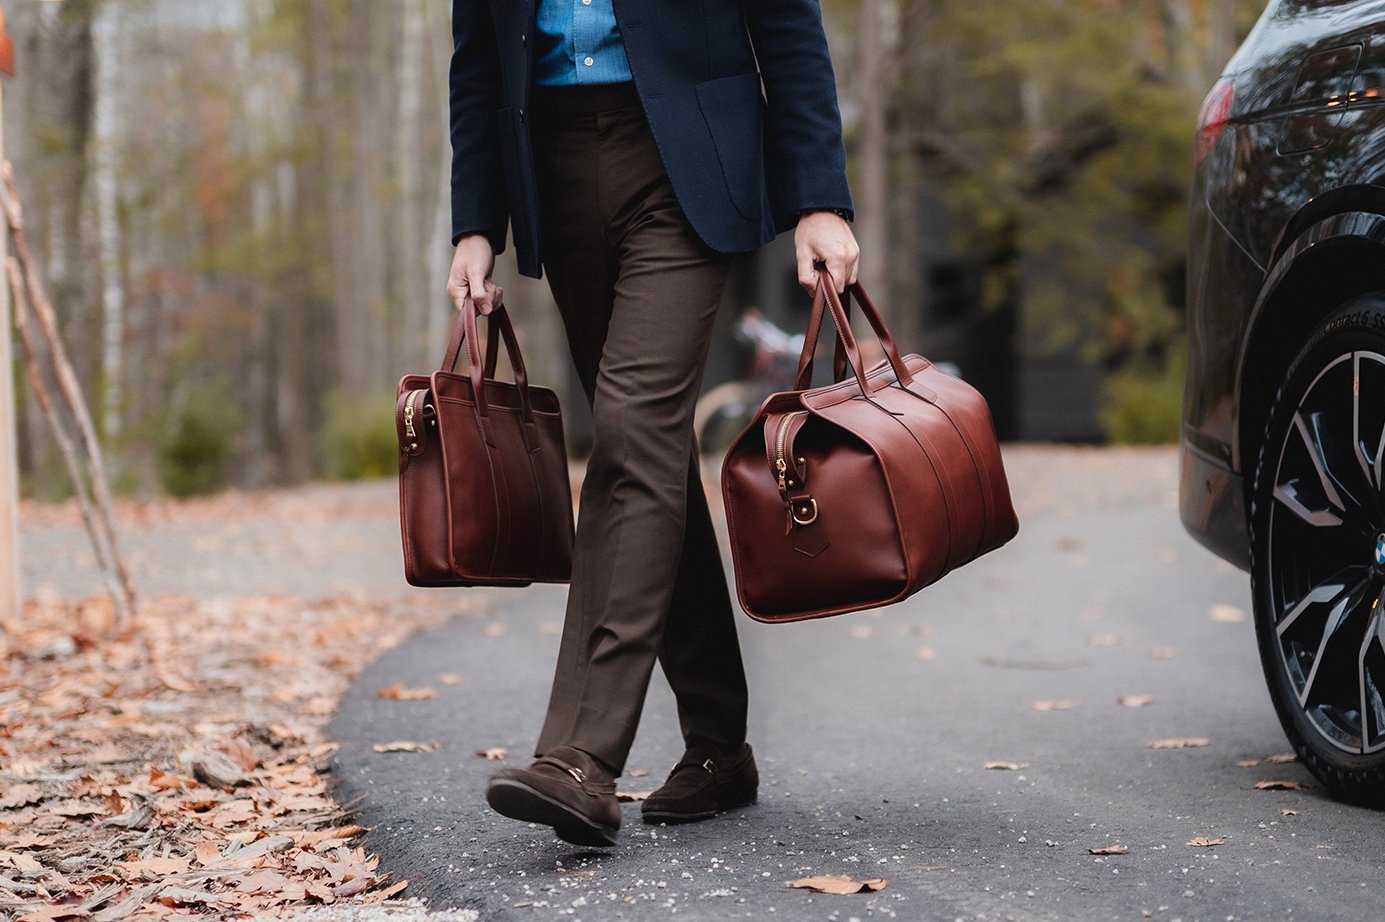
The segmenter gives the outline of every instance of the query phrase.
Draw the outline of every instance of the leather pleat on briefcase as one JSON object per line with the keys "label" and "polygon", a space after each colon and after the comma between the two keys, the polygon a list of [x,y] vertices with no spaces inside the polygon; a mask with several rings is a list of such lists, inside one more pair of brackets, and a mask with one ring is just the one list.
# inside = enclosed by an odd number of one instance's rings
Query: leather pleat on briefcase
{"label": "leather pleat on briefcase", "polygon": [[[738,596],[749,617],[765,622],[798,621],[896,603],[1015,536],[1018,526],[989,409],[977,390],[918,355],[901,356],[879,312],[859,285],[849,287],[845,306],[827,272],[821,269],[795,390],[771,395],[730,449],[723,464],[722,479]],[[813,356],[825,312],[838,328],[834,384],[811,388]],[[887,358],[866,371],[849,324],[848,310],[852,293],[880,341]]]}
{"label": "leather pleat on briefcase", "polygon": [[[570,579],[574,531],[572,502],[559,401],[552,390],[529,384],[517,339],[497,289],[489,320],[487,349],[483,357],[478,340],[478,309],[469,299],[460,311],[440,370],[429,375],[405,375],[398,387],[396,422],[400,448],[400,513],[406,580],[416,586],[528,585],[533,582],[565,582]],[[496,381],[496,359],[502,335],[515,381]],[[468,374],[454,372],[463,344],[468,353]]]}

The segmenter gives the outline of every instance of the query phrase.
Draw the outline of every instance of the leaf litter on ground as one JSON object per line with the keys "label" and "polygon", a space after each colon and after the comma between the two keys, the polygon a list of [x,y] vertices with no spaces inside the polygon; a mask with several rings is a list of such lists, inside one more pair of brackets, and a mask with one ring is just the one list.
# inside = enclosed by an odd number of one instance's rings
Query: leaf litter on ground
{"label": "leaf litter on ground", "polygon": [[172,595],[147,598],[135,618],[120,625],[104,596],[72,602],[44,596],[27,599],[21,624],[0,627],[0,832],[0,916],[38,920],[78,918],[102,922],[182,916],[243,916],[278,912],[288,907],[390,899],[407,885],[378,871],[378,859],[351,842],[364,831],[330,796],[322,776],[335,749],[322,729],[353,676],[383,649],[458,612],[456,599],[388,598],[353,594],[311,601],[286,596],[200,599]]}

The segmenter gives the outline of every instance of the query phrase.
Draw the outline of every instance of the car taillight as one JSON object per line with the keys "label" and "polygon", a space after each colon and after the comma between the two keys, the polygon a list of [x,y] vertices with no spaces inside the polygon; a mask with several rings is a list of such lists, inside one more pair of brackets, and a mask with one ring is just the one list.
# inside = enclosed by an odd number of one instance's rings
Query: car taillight
{"label": "car taillight", "polygon": [[1199,113],[1196,137],[1196,147],[1195,162],[1199,164],[1211,153],[1227,124],[1234,96],[1234,85],[1230,78],[1222,78],[1213,87],[1204,100]]}

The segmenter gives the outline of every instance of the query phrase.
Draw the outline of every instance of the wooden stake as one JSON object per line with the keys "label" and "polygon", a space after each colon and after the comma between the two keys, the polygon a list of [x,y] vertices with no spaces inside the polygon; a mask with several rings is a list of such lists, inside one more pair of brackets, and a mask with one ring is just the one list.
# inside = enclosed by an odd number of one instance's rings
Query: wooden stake
{"label": "wooden stake", "polygon": [[[22,614],[20,574],[18,517],[19,497],[17,450],[17,417],[14,391],[9,286],[0,284],[0,624],[18,624]],[[8,222],[0,222],[0,258],[8,251]],[[0,83],[0,159],[3,159],[3,85]]]}
{"label": "wooden stake", "polygon": [[[18,285],[10,285],[16,295],[17,317],[22,317],[21,333],[26,333],[29,319],[36,320],[59,393],[76,423],[76,468],[72,469],[75,489],[81,494],[84,485],[89,489],[98,559],[105,555],[103,565],[108,565],[118,588],[112,593],[118,615],[124,619],[135,611],[136,601],[133,585],[119,549],[112,506],[99,444],[89,410],[59,332],[55,312],[45,293],[31,254],[11,164],[0,160],[0,202],[14,245]],[[59,432],[57,413],[50,413],[56,436]],[[26,351],[34,345],[25,338]]]}
{"label": "wooden stake", "polygon": [[7,286],[13,293],[15,308],[15,324],[24,353],[26,370],[31,390],[50,426],[73,485],[83,523],[92,541],[99,568],[120,618],[129,617],[128,605],[113,562],[114,551],[105,532],[98,524],[99,518],[87,486],[87,474],[72,437],[44,377],[38,346],[31,325],[31,307],[28,302],[18,261],[12,256],[6,262]]}

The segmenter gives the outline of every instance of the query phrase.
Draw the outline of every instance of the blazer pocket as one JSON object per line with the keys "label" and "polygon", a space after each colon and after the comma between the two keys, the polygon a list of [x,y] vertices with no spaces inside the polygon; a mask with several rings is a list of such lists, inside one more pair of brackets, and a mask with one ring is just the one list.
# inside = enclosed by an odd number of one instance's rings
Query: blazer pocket
{"label": "blazer pocket", "polygon": [[760,221],[765,191],[763,133],[763,100],[759,73],[750,73],[701,82],[696,87],[698,103],[714,144],[732,203],[738,212],[747,220]]}

